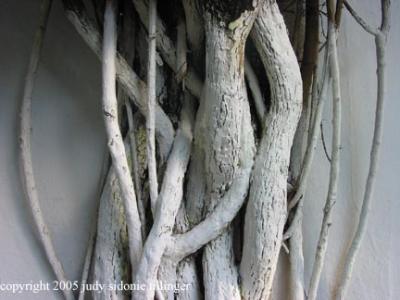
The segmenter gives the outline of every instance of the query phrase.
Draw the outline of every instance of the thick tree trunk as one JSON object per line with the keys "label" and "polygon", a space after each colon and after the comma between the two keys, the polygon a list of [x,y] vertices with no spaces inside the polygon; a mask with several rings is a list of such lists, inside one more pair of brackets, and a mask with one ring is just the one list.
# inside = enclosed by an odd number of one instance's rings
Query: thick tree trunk
{"label": "thick tree trunk", "polygon": [[[244,48],[247,37],[257,12],[259,4],[254,7],[251,1],[237,1],[230,4],[234,6],[247,5],[249,10],[241,9],[238,14],[233,7],[229,7],[222,1],[206,2],[204,16],[206,43],[206,70],[205,85],[197,119],[195,136],[197,151],[204,160],[205,192],[204,206],[206,213],[212,212],[220,200],[231,187],[232,182],[237,175],[241,149],[241,135],[243,108],[243,104],[246,100],[246,95],[244,89]],[[238,280],[238,273],[234,260],[232,236],[232,232],[229,228],[204,248],[203,267],[205,294],[206,299],[240,299],[240,294]]]}
{"label": "thick tree trunk", "polygon": [[265,130],[256,159],[251,183],[249,202],[246,209],[243,254],[241,265],[242,295],[244,299],[269,299],[279,253],[282,242],[282,235],[286,217],[286,194],[288,170],[292,142],[301,110],[301,104],[302,86],[300,72],[295,55],[288,38],[285,24],[275,1],[266,1],[254,25],[251,35],[265,67],[270,84],[271,94],[271,106],[265,122]]}

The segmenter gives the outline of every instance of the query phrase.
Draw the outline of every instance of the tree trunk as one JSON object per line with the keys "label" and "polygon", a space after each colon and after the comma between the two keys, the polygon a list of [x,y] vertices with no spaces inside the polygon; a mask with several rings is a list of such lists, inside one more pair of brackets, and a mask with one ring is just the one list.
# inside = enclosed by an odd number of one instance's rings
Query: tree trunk
{"label": "tree trunk", "polygon": [[255,23],[251,33],[252,38],[263,62],[269,80],[271,92],[271,105],[265,121],[265,131],[261,140],[255,163],[250,190],[249,202],[246,209],[243,254],[240,271],[242,282],[242,295],[244,299],[269,299],[271,293],[272,285],[282,241],[283,228],[286,220],[286,194],[288,170],[292,142],[301,110],[301,104],[302,86],[300,72],[295,55],[290,43],[282,16],[275,1],[266,1]]}

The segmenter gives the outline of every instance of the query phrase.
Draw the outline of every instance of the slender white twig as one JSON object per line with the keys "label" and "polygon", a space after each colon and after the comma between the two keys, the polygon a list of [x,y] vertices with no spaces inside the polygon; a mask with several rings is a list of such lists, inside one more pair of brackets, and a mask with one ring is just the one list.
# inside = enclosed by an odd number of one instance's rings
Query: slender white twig
{"label": "slender white twig", "polygon": [[146,124],[147,140],[147,155],[148,165],[149,185],[151,205],[153,215],[155,215],[155,211],[158,194],[158,186],[157,173],[156,158],[155,135],[155,116],[156,94],[156,27],[157,5],[157,0],[149,0],[149,8],[148,43],[149,49],[148,53],[147,86],[148,90]]}
{"label": "slender white twig", "polygon": [[[58,281],[65,281],[66,279],[63,268],[56,254],[51,238],[49,229],[44,219],[40,204],[33,170],[31,144],[31,128],[32,118],[31,113],[33,89],[39,62],[43,42],[44,34],[47,26],[52,0],[44,0],[41,5],[41,13],[38,27],[36,32],[30,57],[29,66],[26,74],[20,116],[20,134],[19,139],[20,151],[20,155],[22,171],[21,177],[24,188],[38,234],[47,259]],[[72,292],[69,290],[63,290],[64,295],[67,300],[74,299]]]}
{"label": "slender white twig", "polygon": [[336,201],[337,195],[337,190],[339,178],[340,162],[341,134],[341,100],[340,79],[340,75],[337,52],[336,40],[337,34],[335,25],[330,18],[328,25],[329,29],[328,38],[330,54],[329,55],[330,71],[332,79],[333,114],[332,157],[330,172],[328,193],[325,205],[323,219],[321,227],[313,269],[308,292],[308,299],[315,300],[324,263],[325,256],[328,244],[328,239],[329,229],[332,222],[331,217],[332,213],[332,209]]}
{"label": "slender white twig", "polygon": [[380,29],[375,33],[375,40],[377,63],[377,94],[374,131],[370,156],[369,169],[364,192],[364,197],[356,231],[347,254],[343,272],[341,276],[336,295],[337,300],[345,299],[347,289],[350,282],[352,272],[357,254],[366,231],[369,214],[378,165],[383,132],[384,108],[384,103],[386,91],[386,83],[385,79],[386,73],[386,42],[390,24],[390,0],[382,0],[382,24]]}
{"label": "slender white twig", "polygon": [[313,102],[317,101],[317,106],[315,110],[315,114],[313,119],[311,131],[311,136],[306,151],[303,163],[301,169],[300,176],[296,185],[296,190],[295,194],[290,201],[288,205],[288,211],[295,207],[300,199],[304,194],[312,164],[317,144],[320,131],[320,127],[319,124],[321,123],[323,110],[326,97],[325,98],[325,94],[327,86],[326,73],[328,61],[328,55],[329,47],[327,47],[323,64],[323,70],[321,71],[322,81],[321,87],[319,90],[317,80],[318,74],[314,75],[315,82],[313,84],[312,96]]}
{"label": "slender white twig", "polygon": [[106,0],[104,19],[103,50],[102,68],[103,112],[108,140],[108,145],[112,159],[116,172],[124,201],[124,206],[128,230],[129,252],[133,272],[140,258],[142,250],[141,225],[137,207],[136,197],[129,168],[123,140],[121,134],[118,121],[118,111],[116,95],[116,75],[115,68],[116,46],[116,23],[115,12],[113,6],[113,0]]}

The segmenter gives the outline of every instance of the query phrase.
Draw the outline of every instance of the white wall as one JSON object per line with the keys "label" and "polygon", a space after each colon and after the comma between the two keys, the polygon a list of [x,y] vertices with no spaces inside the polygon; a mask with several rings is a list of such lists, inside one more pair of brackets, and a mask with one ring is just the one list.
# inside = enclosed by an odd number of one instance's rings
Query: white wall
{"label": "white wall", "polygon": [[[33,101],[33,158],[41,203],[59,255],[70,279],[78,279],[82,263],[95,203],[96,188],[105,147],[105,139],[100,110],[100,66],[92,52],[85,46],[63,15],[59,0],[54,2]],[[49,281],[53,279],[34,234],[19,180],[17,152],[18,112],[22,91],[24,75],[38,18],[40,0],[0,0],[0,257],[0,282],[26,282]],[[335,207],[327,257],[318,299],[328,299],[358,216],[367,171],[372,132],[376,87],[373,39],[361,30],[345,12],[339,43],[341,64],[343,101],[343,144],[339,195]],[[400,131],[398,120],[400,88],[398,81],[400,73],[396,57],[400,51],[400,4],[398,0],[392,0],[393,10],[392,27],[388,45],[388,89],[381,164],[379,171],[368,231],[357,260],[348,298],[353,300],[400,299],[398,263],[400,259],[400,242],[396,235],[400,231],[399,176]],[[320,144],[310,181],[310,186],[305,205],[304,246],[307,282],[310,276],[326,193],[328,176],[328,164]],[[365,19],[377,22],[379,17],[378,1],[352,0],[354,6]],[[0,299],[54,299],[60,295],[52,293],[18,295],[0,294]],[[330,147],[330,108],[328,104],[324,120],[325,136]],[[281,271],[280,276],[286,276],[286,271]]]}

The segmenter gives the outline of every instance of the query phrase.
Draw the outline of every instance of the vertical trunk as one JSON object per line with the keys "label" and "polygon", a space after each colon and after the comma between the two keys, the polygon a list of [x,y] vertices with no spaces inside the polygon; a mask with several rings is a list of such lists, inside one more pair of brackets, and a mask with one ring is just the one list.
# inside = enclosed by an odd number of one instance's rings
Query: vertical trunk
{"label": "vertical trunk", "polygon": [[[196,146],[201,149],[204,160],[205,182],[206,189],[205,198],[205,209],[207,213],[211,212],[230,188],[239,168],[240,147],[243,109],[243,104],[246,100],[244,88],[244,48],[246,40],[257,11],[257,4],[253,4],[252,1],[237,1],[229,5],[222,1],[207,1],[204,6],[205,10],[206,58],[206,67],[205,84],[199,110],[196,131]],[[232,232],[229,228],[205,247],[203,257],[203,268],[205,292],[206,299],[239,299],[238,273],[235,265],[232,241]]]}
{"label": "vertical trunk", "polygon": [[102,68],[103,80],[102,84],[103,92],[103,113],[108,141],[108,145],[121,190],[123,199],[124,208],[128,230],[129,250],[129,255],[132,266],[136,266],[139,260],[142,249],[141,225],[137,207],[136,198],[125,149],[124,144],[119,126],[116,93],[116,74],[115,70],[116,42],[116,26],[115,13],[112,0],[107,0],[104,18],[103,58]]}
{"label": "vertical trunk", "polygon": [[289,40],[283,18],[275,1],[266,1],[262,8],[258,17],[255,22],[251,35],[265,67],[271,87],[271,106],[265,122],[265,130],[256,159],[252,177],[249,200],[246,211],[245,221],[243,255],[241,265],[242,293],[243,299],[269,299],[279,253],[282,242],[282,233],[286,218],[286,193],[289,159],[293,138],[301,110],[301,98],[302,88],[300,72],[295,55]]}

